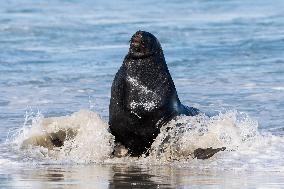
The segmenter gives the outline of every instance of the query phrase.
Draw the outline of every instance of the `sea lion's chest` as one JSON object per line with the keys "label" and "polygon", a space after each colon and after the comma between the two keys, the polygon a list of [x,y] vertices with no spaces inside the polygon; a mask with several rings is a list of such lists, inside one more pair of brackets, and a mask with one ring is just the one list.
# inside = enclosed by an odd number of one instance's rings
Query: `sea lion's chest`
{"label": "sea lion's chest", "polygon": [[161,102],[162,98],[156,89],[152,87],[150,87],[146,84],[140,81],[139,78],[132,76],[127,76],[126,79],[126,85],[127,91],[126,95],[127,105],[127,109],[131,110],[132,111],[137,111],[142,112],[140,111],[148,112],[152,111],[157,108],[158,108]]}
{"label": "sea lion's chest", "polygon": [[161,107],[164,100],[165,96],[162,91],[166,88],[166,82],[167,80],[166,75],[161,74],[160,68],[149,65],[147,66],[140,66],[141,62],[136,62],[135,61],[136,65],[132,67],[130,65],[126,73],[125,84],[126,82],[126,93],[125,95],[127,103],[126,104],[127,109],[135,113],[139,112],[143,113],[155,111],[155,109],[159,109]]}

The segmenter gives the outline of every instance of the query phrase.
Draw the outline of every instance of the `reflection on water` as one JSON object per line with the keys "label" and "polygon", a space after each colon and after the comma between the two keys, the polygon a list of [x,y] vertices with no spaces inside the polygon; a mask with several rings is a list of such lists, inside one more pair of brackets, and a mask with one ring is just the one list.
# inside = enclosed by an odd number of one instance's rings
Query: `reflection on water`
{"label": "reflection on water", "polygon": [[284,178],[284,174],[280,172],[269,172],[265,171],[253,172],[233,170],[227,170],[219,171],[207,169],[194,169],[186,167],[167,166],[161,167],[163,166],[113,165],[77,165],[79,166],[45,165],[29,167],[22,167],[16,170],[10,170],[6,173],[2,171],[0,173],[0,188],[4,187],[7,188],[82,188],[111,189],[145,188],[201,188],[214,188],[218,187],[225,188],[256,188],[260,187],[265,188],[281,188],[281,183]]}
{"label": "reflection on water", "polygon": [[8,170],[12,174],[7,175],[2,172],[0,178],[1,182],[0,186],[10,187],[15,188],[61,188],[91,188],[95,186],[95,188],[108,188],[108,181],[111,177],[111,168],[104,166],[73,166],[71,167],[59,165],[43,165],[39,167],[37,166],[32,168],[22,167],[17,170]]}
{"label": "reflection on water", "polygon": [[114,174],[110,181],[109,185],[109,189],[126,188],[126,189],[135,188],[172,188],[171,186],[166,180],[162,181],[163,180],[158,178],[162,177],[160,175],[156,175],[150,174],[149,169],[146,168],[142,169],[141,167],[133,166],[113,166],[112,169],[114,173]]}

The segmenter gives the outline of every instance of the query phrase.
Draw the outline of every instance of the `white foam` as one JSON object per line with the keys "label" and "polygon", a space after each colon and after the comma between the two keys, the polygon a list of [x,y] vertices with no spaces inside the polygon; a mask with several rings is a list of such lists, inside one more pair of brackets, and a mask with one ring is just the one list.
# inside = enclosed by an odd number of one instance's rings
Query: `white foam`
{"label": "white foam", "polygon": [[[45,118],[39,114],[36,117],[32,118],[32,123],[23,127],[17,135],[17,136],[13,138],[12,143],[16,144],[20,150],[22,150],[25,156],[30,156],[31,158],[48,159],[62,161],[68,161],[78,163],[100,162],[109,157],[112,152],[114,142],[114,138],[108,131],[108,125],[101,119],[99,115],[88,110],[81,110],[68,116]],[[28,139],[34,137],[43,136],[49,133],[54,133],[63,129],[73,129],[78,133],[74,138],[65,141],[63,147],[50,149],[40,146],[30,146],[30,148],[21,149],[22,144]]]}
{"label": "white foam", "polygon": [[[263,133],[259,132],[258,127],[258,122],[247,115],[247,114],[235,111],[228,111],[212,117],[201,115],[193,117],[187,116],[181,116],[161,128],[161,132],[152,145],[149,156],[143,156],[139,158],[130,157],[114,158],[111,155],[114,148],[114,138],[108,131],[108,125],[101,119],[97,113],[86,110],[81,110],[69,116],[46,118],[39,114],[33,118],[33,123],[25,125],[17,135],[13,137],[12,143],[17,145],[22,160],[42,161],[50,163],[102,163],[124,163],[129,164],[133,163],[144,164],[172,164],[180,166],[191,166],[216,168],[241,170],[246,169],[263,169],[268,166],[273,170],[284,170],[283,162],[284,141],[283,137],[273,135],[267,132]],[[75,129],[79,132],[74,139],[65,141],[64,146],[60,148],[49,149],[42,147],[33,147],[26,149],[19,149],[25,139],[35,136],[50,132],[54,132],[61,128],[70,128]],[[225,152],[219,152],[211,158],[207,160],[197,160],[192,158],[193,151],[198,148],[211,148],[209,147],[217,148],[222,147],[226,147]]]}
{"label": "white foam", "polygon": [[216,148],[225,147],[229,150],[238,150],[238,148],[244,141],[249,140],[257,136],[257,122],[251,119],[244,114],[235,111],[231,111],[211,117],[202,114],[194,117],[184,116],[172,121],[161,129],[161,132],[156,139],[152,146],[151,156],[157,156],[165,160],[175,160],[188,159],[193,156],[193,151],[198,148]]}

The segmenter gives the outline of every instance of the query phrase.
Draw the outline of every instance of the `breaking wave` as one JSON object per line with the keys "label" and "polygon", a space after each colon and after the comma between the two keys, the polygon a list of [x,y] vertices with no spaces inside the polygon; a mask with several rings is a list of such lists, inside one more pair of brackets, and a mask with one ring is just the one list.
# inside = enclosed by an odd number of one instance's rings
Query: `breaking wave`
{"label": "breaking wave", "polygon": [[[68,116],[45,118],[39,113],[33,116],[27,116],[26,123],[23,128],[11,137],[11,144],[15,150],[24,154],[25,157],[29,157],[28,160],[44,160],[62,163],[66,162],[79,163],[101,162],[105,159],[109,157],[114,146],[114,138],[108,131],[108,125],[103,121],[99,115],[94,112],[87,110],[81,110]],[[51,143],[52,133],[59,133],[59,131],[63,131],[74,136],[69,137],[60,135],[55,137],[64,137],[64,145],[60,147],[53,147]]]}
{"label": "breaking wave", "polygon": [[[284,170],[283,162],[284,142],[283,137],[273,135],[267,132],[261,132],[258,128],[258,122],[244,113],[236,111],[227,111],[211,117],[202,114],[193,117],[187,116],[182,116],[178,117],[162,127],[160,132],[149,151],[150,156],[144,156],[137,158],[126,156],[121,158],[113,157],[112,153],[115,147],[114,138],[108,131],[108,125],[97,113],[87,110],[81,110],[68,116],[45,118],[39,113],[31,116],[27,116],[24,126],[17,132],[9,136],[8,143],[11,148],[20,156],[21,161],[29,162],[48,163],[69,163],[73,164],[90,163],[128,163],[151,164],[176,164],[190,166],[205,166],[227,169],[235,169],[263,168],[272,164],[275,170]],[[219,152],[211,158],[207,160],[198,160],[193,158],[193,151],[198,148],[211,148],[227,147],[225,151]],[[59,133],[63,130],[67,132],[63,147],[51,147],[48,145],[50,133]],[[42,147],[40,143],[46,143]]]}

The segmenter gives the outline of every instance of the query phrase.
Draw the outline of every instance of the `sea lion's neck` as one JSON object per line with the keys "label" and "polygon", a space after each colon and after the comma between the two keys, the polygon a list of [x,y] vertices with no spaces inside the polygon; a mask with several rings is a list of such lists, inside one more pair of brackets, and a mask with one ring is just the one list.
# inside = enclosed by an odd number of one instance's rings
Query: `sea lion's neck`
{"label": "sea lion's neck", "polygon": [[149,58],[155,55],[156,54],[152,52],[150,53],[145,53],[137,52],[133,53],[129,52],[127,56],[129,59],[135,59],[133,60],[142,59]]}

